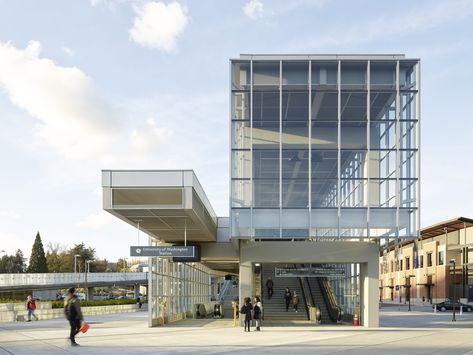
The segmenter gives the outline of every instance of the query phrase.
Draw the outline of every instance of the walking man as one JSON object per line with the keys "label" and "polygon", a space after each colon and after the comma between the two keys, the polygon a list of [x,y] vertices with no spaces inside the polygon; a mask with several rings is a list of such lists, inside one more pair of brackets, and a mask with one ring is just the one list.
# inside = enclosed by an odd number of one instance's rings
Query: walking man
{"label": "walking man", "polygon": [[70,326],[70,334],[69,339],[71,343],[71,346],[78,346],[75,340],[75,336],[79,333],[82,321],[83,321],[83,316],[81,311],[80,302],[78,298],[75,294],[75,289],[76,288],[72,287],[68,290],[68,294],[65,300],[64,305],[65,303],[64,309],[65,315],[69,322]]}
{"label": "walking man", "polygon": [[273,290],[274,284],[272,279],[270,278],[272,277],[268,277],[266,284],[267,291],[268,295],[268,299],[272,299],[271,298],[273,294]]}
{"label": "walking man", "polygon": [[294,311],[297,312],[298,312],[299,297],[296,292],[297,291],[293,291],[293,295],[292,299]]}
{"label": "walking man", "polygon": [[290,292],[289,288],[286,288],[284,294],[285,301],[286,307],[286,312],[288,312],[289,306],[292,300],[291,290]]}

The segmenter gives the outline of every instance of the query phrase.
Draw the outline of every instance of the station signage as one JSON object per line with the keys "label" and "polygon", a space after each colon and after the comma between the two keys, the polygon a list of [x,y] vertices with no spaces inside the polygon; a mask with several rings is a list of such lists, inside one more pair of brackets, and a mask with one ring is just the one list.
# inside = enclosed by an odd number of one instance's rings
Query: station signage
{"label": "station signage", "polygon": [[345,275],[345,271],[343,268],[335,267],[312,267],[308,268],[275,268],[275,277],[342,277]]}
{"label": "station signage", "polygon": [[197,247],[195,246],[130,246],[130,256],[147,257],[162,257],[173,258],[194,259],[198,256]]}

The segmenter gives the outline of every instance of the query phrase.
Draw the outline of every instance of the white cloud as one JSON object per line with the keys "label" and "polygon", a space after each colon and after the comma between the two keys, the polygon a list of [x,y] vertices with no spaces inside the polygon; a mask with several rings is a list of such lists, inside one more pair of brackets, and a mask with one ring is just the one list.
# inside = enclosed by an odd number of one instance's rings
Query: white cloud
{"label": "white cloud", "polygon": [[20,218],[20,215],[17,213],[10,211],[0,210],[0,217],[12,219],[16,219]]}
{"label": "white cloud", "polygon": [[75,55],[75,51],[66,46],[64,46],[61,48],[63,52],[67,55],[72,57],[73,56]]}
{"label": "white cloud", "polygon": [[104,94],[86,74],[76,67],[61,67],[49,59],[40,57],[41,45],[38,41],[30,41],[25,49],[18,49],[9,43],[0,43],[0,89],[3,89],[13,104],[38,119],[35,129],[35,140],[38,146],[48,146],[64,157],[71,159],[91,159],[99,164],[136,159],[136,153],[147,153],[146,149],[156,150],[172,131],[146,122],[145,117],[149,117],[149,114],[144,115],[142,120],[131,112],[127,106],[119,107],[122,99],[113,99]]}
{"label": "white cloud", "polygon": [[251,0],[243,6],[243,10],[246,16],[247,16],[252,19],[256,19],[263,16],[264,11],[263,7],[263,3],[259,0]]}
{"label": "white cloud", "polygon": [[171,52],[176,50],[176,43],[177,39],[185,29],[189,22],[188,10],[187,7],[182,5],[177,2],[173,2],[167,5],[163,2],[148,2],[141,6],[134,6],[137,15],[134,20],[133,26],[129,31],[131,39],[144,47],[158,49],[167,52]]}
{"label": "white cloud", "polygon": [[83,220],[78,223],[78,226],[87,229],[91,229],[96,230],[100,229],[108,224],[113,220],[114,220],[114,217],[107,212],[103,211],[96,214],[94,214],[86,216]]}

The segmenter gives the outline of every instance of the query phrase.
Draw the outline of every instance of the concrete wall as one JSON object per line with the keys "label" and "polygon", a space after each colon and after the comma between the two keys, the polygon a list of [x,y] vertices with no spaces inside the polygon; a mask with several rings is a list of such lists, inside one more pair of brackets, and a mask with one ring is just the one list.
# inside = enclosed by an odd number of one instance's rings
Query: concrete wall
{"label": "concrete wall", "polygon": [[[88,316],[102,315],[109,314],[138,312],[138,305],[134,304],[127,304],[125,305],[116,305],[100,306],[82,307],[82,312],[85,318]],[[23,321],[27,321],[27,314],[26,305],[23,303],[9,303],[7,304],[0,304],[0,323],[4,322]],[[61,318],[65,318],[63,308],[52,308],[51,302],[37,302],[37,308],[35,313],[39,318],[41,320]]]}
{"label": "concrete wall", "polygon": [[360,310],[361,324],[367,327],[379,327],[379,321],[378,265],[379,259],[379,247],[378,243],[356,242],[314,242],[310,241],[292,242],[288,241],[274,242],[254,242],[241,240],[240,245],[240,305],[244,297],[254,297],[253,280],[253,263],[327,263],[331,264],[342,263],[360,263],[360,297],[361,306]]}

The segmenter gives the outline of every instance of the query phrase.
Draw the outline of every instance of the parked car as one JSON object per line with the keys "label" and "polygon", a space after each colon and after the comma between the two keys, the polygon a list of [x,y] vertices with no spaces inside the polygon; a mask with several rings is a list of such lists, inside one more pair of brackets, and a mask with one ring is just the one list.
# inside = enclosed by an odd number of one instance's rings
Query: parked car
{"label": "parked car", "polygon": [[[453,310],[453,302],[448,299],[444,301],[439,303],[432,306],[433,308],[437,307],[437,310],[442,311]],[[458,312],[460,309],[460,305],[463,309],[463,311],[468,312],[472,312],[473,310],[473,306],[456,301],[455,304],[455,308]]]}

